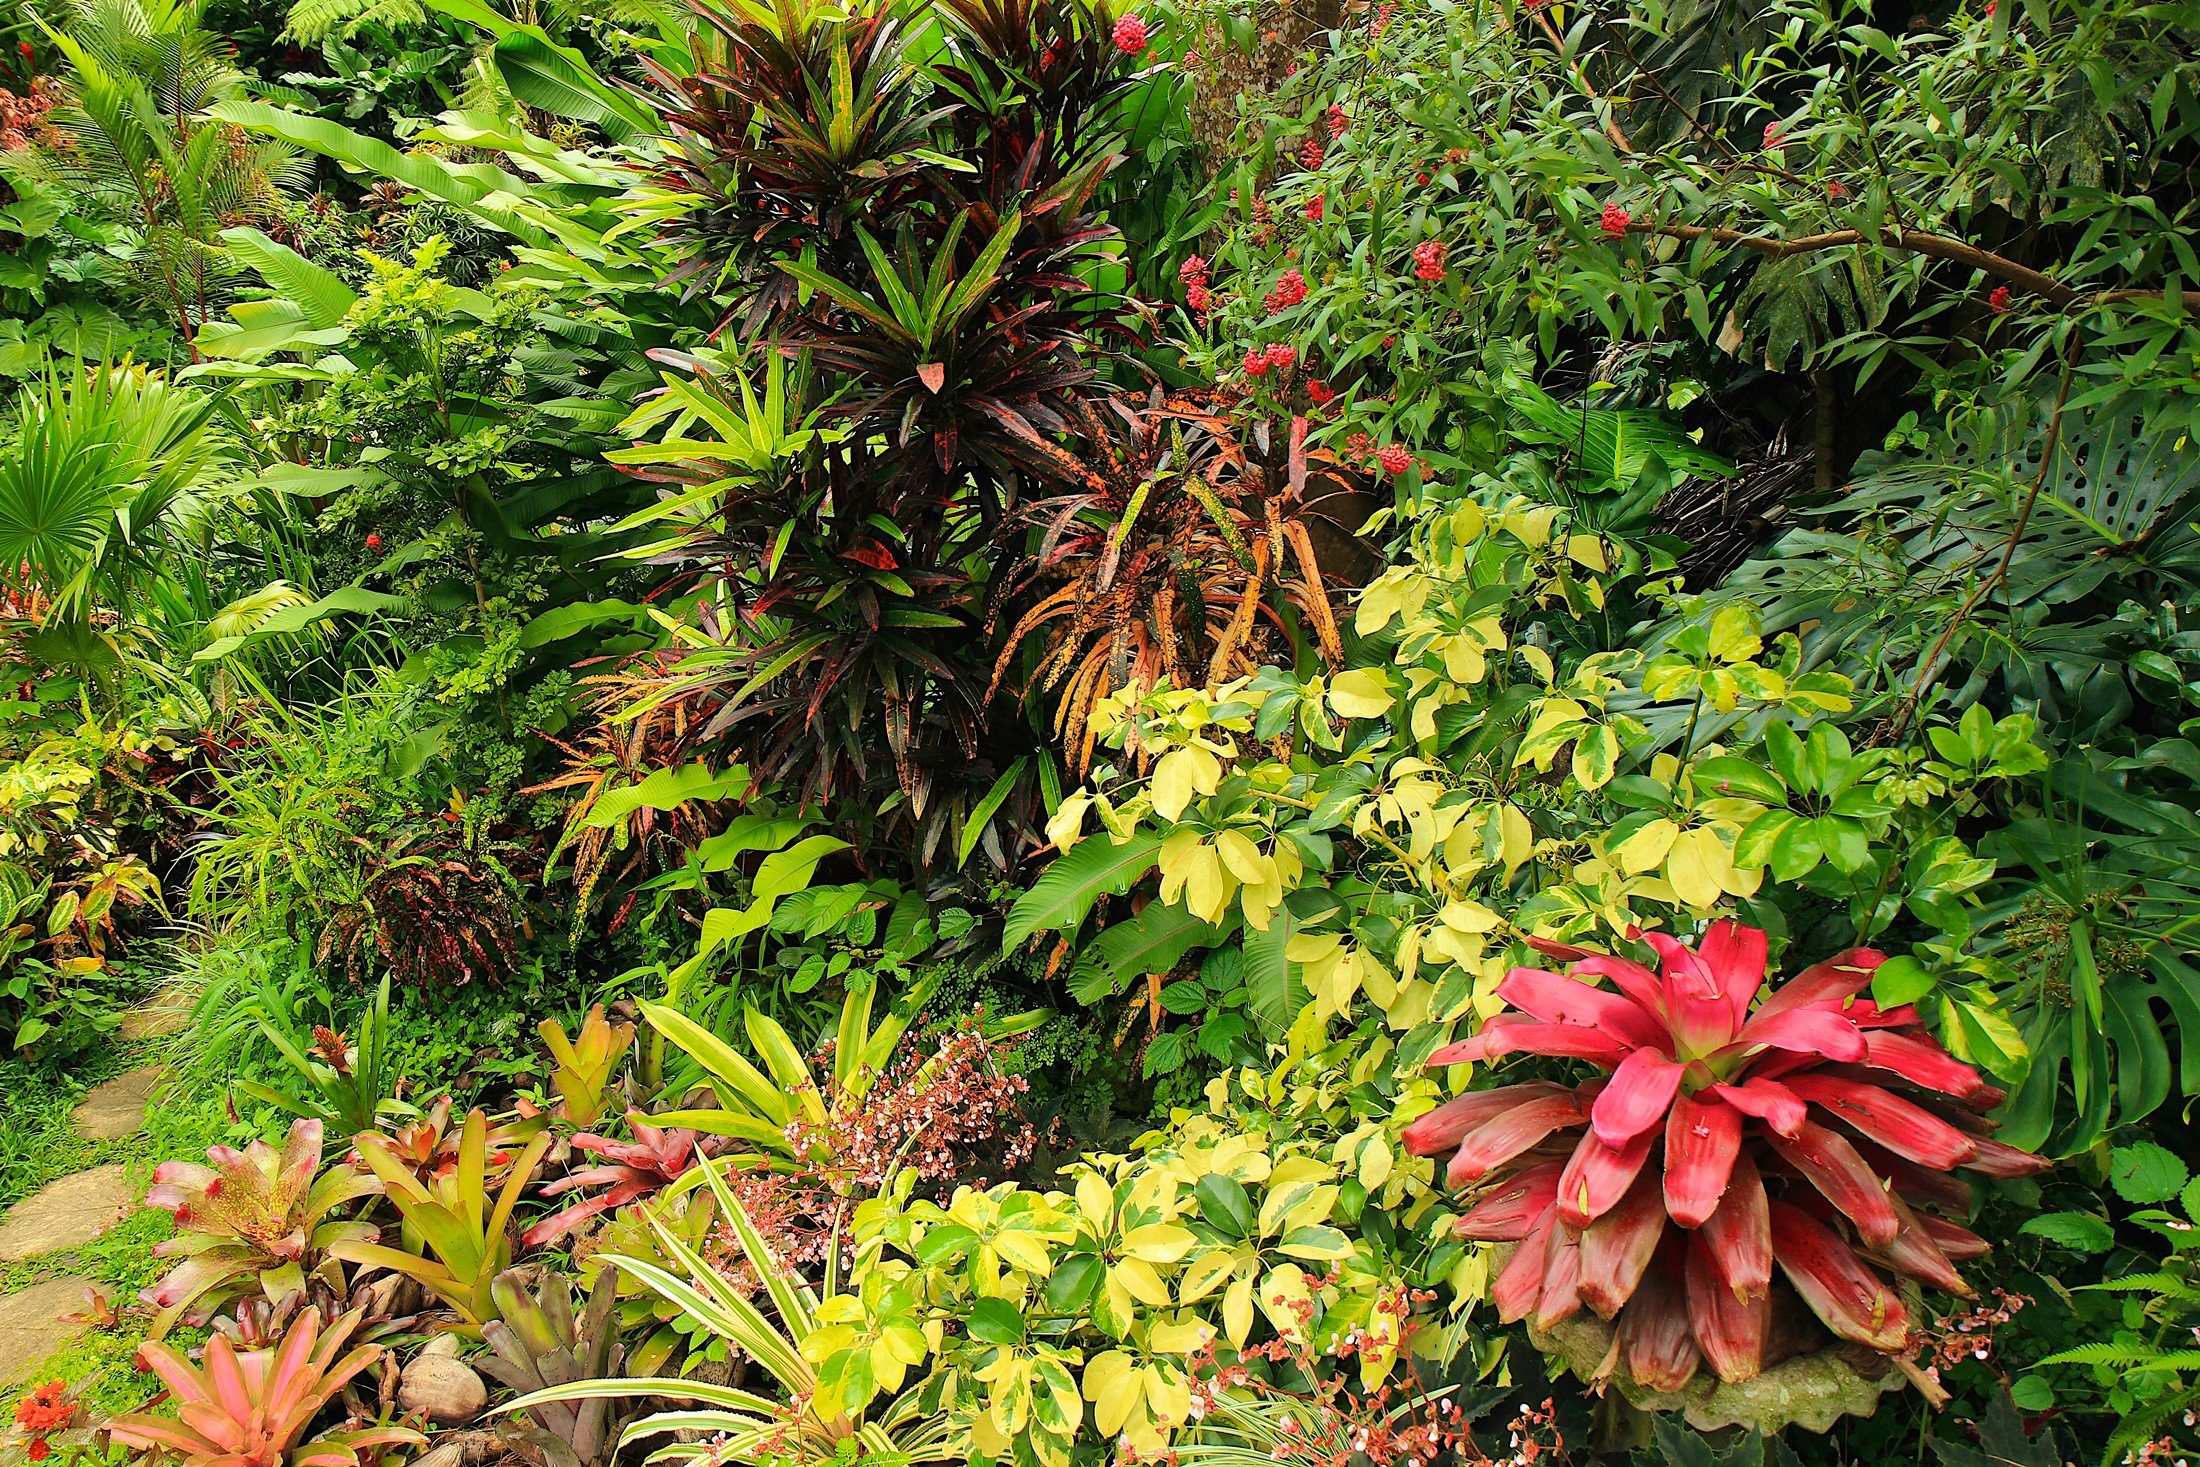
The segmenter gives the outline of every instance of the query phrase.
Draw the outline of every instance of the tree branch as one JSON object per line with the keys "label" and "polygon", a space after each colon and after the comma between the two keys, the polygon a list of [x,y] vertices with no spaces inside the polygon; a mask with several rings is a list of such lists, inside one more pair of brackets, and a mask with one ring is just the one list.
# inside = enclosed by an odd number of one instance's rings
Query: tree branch
{"label": "tree branch", "polygon": [[[1953,237],[1919,230],[1889,228],[1875,241],[1858,229],[1844,229],[1786,239],[1715,226],[1629,222],[1627,232],[1688,241],[1707,239],[1780,259],[1854,245],[1876,243],[1917,254],[1961,263],[2038,295],[2057,306],[2098,305],[2169,297],[2164,289],[2123,289],[2086,294],[2035,269]],[[2180,290],[2178,294],[2187,308],[2200,308],[2200,290]]]}

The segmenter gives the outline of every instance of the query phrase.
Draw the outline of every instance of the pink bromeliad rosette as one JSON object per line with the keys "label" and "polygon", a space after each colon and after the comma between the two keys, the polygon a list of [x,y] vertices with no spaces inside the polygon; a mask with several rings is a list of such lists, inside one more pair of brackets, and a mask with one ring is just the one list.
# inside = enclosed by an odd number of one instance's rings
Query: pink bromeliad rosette
{"label": "pink bromeliad rosette", "polygon": [[1832,1334],[1894,1356],[1912,1349],[1913,1322],[1894,1275],[1969,1296],[1956,1264],[1988,1250],[1962,1222],[1972,1198],[1957,1169],[2006,1178],[2040,1170],[2045,1160],[1991,1140],[1988,1111],[2003,1095],[1929,1036],[1913,1008],[1880,1009],[1864,991],[1883,955],[1855,948],[1767,989],[1765,932],[1722,919],[1693,948],[1664,934],[1629,932],[1659,952],[1662,972],[1623,958],[1537,941],[1538,950],[1572,961],[1564,974],[1515,967],[1497,989],[1507,1006],[1472,1037],[1436,1052],[1432,1066],[1521,1054],[1583,1061],[1606,1072],[1580,1085],[1536,1082],[1466,1093],[1412,1122],[1403,1139],[1415,1155],[1449,1155],[1448,1182],[1472,1193],[1458,1236],[1519,1244],[1492,1289],[1501,1317],[1547,1330],[1585,1307],[1617,1323],[1617,1360],[1642,1387],[1678,1391],[1706,1364],[1725,1382],[1749,1378],[1767,1366],[1778,1275]]}

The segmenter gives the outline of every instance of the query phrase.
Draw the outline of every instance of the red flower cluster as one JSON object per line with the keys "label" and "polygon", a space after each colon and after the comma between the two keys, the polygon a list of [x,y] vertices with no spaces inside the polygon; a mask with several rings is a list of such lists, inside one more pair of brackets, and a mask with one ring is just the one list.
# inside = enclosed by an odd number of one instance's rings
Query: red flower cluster
{"label": "red flower cluster", "polygon": [[365,548],[371,551],[379,551],[383,546],[384,542],[378,532],[370,532],[365,538],[364,542]]}
{"label": "red flower cluster", "polygon": [[1418,279],[1428,282],[1438,282],[1445,278],[1446,272],[1445,258],[1448,247],[1444,241],[1430,240],[1420,244],[1414,249],[1415,274]]}
{"label": "red flower cluster", "polygon": [[1309,138],[1302,146],[1299,156],[1302,167],[1309,171],[1317,170],[1322,166],[1325,155],[1322,143],[1317,138]]}
{"label": "red flower cluster", "polygon": [[1397,0],[1383,0],[1375,12],[1372,28],[1374,34],[1380,36],[1387,27],[1397,10]]}
{"label": "red flower cluster", "polygon": [[1195,254],[1188,257],[1180,267],[1179,276],[1187,291],[1187,303],[1193,312],[1203,315],[1210,309],[1212,301],[1209,279],[1209,261]]}
{"label": "red flower cluster", "polygon": [[1335,393],[1322,379],[1309,379],[1306,384],[1306,388],[1309,400],[1315,406],[1325,405],[1334,399]]}
{"label": "red flower cluster", "polygon": [[39,1386],[19,1401],[15,1409],[15,1421],[30,1439],[25,1456],[32,1462],[43,1461],[51,1454],[46,1435],[70,1425],[80,1409],[75,1401],[68,1399],[66,1382],[54,1380]]}
{"label": "red flower cluster", "polygon": [[1323,218],[1325,205],[1323,196],[1318,194],[1306,201],[1302,207],[1305,217],[1311,221],[1319,221]]}
{"label": "red flower cluster", "polygon": [[2011,292],[2008,286],[2002,285],[1994,288],[1988,296],[1988,303],[1991,310],[1997,314],[2007,313],[2011,308]]}
{"label": "red flower cluster", "polygon": [[1826,194],[1829,199],[1837,201],[1847,197],[1847,191],[1845,186],[1839,179],[1828,181],[1826,188]]}
{"label": "red flower cluster", "polygon": [[1327,109],[1325,118],[1330,137],[1334,141],[1346,132],[1348,125],[1348,118],[1343,106],[1333,103]]}
{"label": "red flower cluster", "polygon": [[1388,473],[1394,475],[1402,475],[1410,469],[1413,463],[1413,457],[1403,445],[1391,444],[1383,447],[1377,451],[1376,458],[1383,469]]}
{"label": "red flower cluster", "polygon": [[1630,212],[1613,203],[1607,203],[1603,208],[1600,218],[1600,228],[1607,238],[1617,239],[1625,236],[1631,222]]}
{"label": "red flower cluster", "polygon": [[1117,21],[1112,33],[1114,43],[1122,53],[1135,55],[1143,51],[1149,43],[1148,31],[1143,22],[1134,15],[1126,14]]}
{"label": "red flower cluster", "polygon": [[1266,365],[1270,368],[1287,370],[1295,366],[1297,358],[1295,349],[1286,343],[1272,343],[1265,350]]}
{"label": "red flower cluster", "polygon": [[1300,304],[1306,298],[1307,288],[1302,272],[1295,268],[1285,271],[1270,292],[1264,298],[1264,310],[1271,315]]}

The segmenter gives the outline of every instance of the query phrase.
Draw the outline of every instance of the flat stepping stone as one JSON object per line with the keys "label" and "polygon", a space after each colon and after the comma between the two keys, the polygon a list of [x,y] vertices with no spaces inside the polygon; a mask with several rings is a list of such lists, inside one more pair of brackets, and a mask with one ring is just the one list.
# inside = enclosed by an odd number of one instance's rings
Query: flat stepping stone
{"label": "flat stepping stone", "polygon": [[132,1209],[134,1202],[121,1163],[112,1163],[63,1177],[16,1204],[0,1222],[0,1263],[22,1261],[79,1247],[101,1237]]}
{"label": "flat stepping stone", "polygon": [[187,1025],[194,1003],[194,994],[182,985],[171,983],[160,988],[140,1006],[121,1018],[118,1029],[122,1039],[133,1041],[164,1037],[177,1033]]}
{"label": "flat stepping stone", "polygon": [[8,1394],[14,1386],[42,1383],[31,1379],[43,1362],[82,1332],[86,1326],[64,1322],[68,1316],[85,1312],[84,1290],[96,1281],[82,1276],[67,1276],[42,1282],[16,1293],[0,1296],[0,1394]]}
{"label": "flat stepping stone", "polygon": [[74,1129],[81,1138],[92,1141],[118,1140],[139,1133],[143,1127],[148,1101],[164,1075],[160,1066],[148,1066],[120,1076],[96,1087],[78,1105],[73,1116]]}

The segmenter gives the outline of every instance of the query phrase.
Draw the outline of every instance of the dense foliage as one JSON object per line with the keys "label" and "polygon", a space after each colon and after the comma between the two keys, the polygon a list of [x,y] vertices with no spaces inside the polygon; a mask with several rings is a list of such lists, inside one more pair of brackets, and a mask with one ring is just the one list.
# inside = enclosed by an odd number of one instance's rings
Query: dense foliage
{"label": "dense foliage", "polygon": [[[1231,0],[628,0],[596,11],[451,0],[301,0],[277,15],[210,0],[26,0],[7,9],[0,97],[0,1203],[97,1159],[121,1160],[146,1206],[109,1235],[0,1266],[0,1293],[89,1274],[83,1329],[14,1409],[29,1456],[344,1467],[691,1462],[1320,1463],[2174,1462],[2196,1445],[2193,1101],[2200,1096],[2200,256],[2200,7],[2174,0],[1573,5],[1507,0],[1280,8]],[[88,1083],[160,1064],[144,1138],[77,1137],[68,1115]]]}

